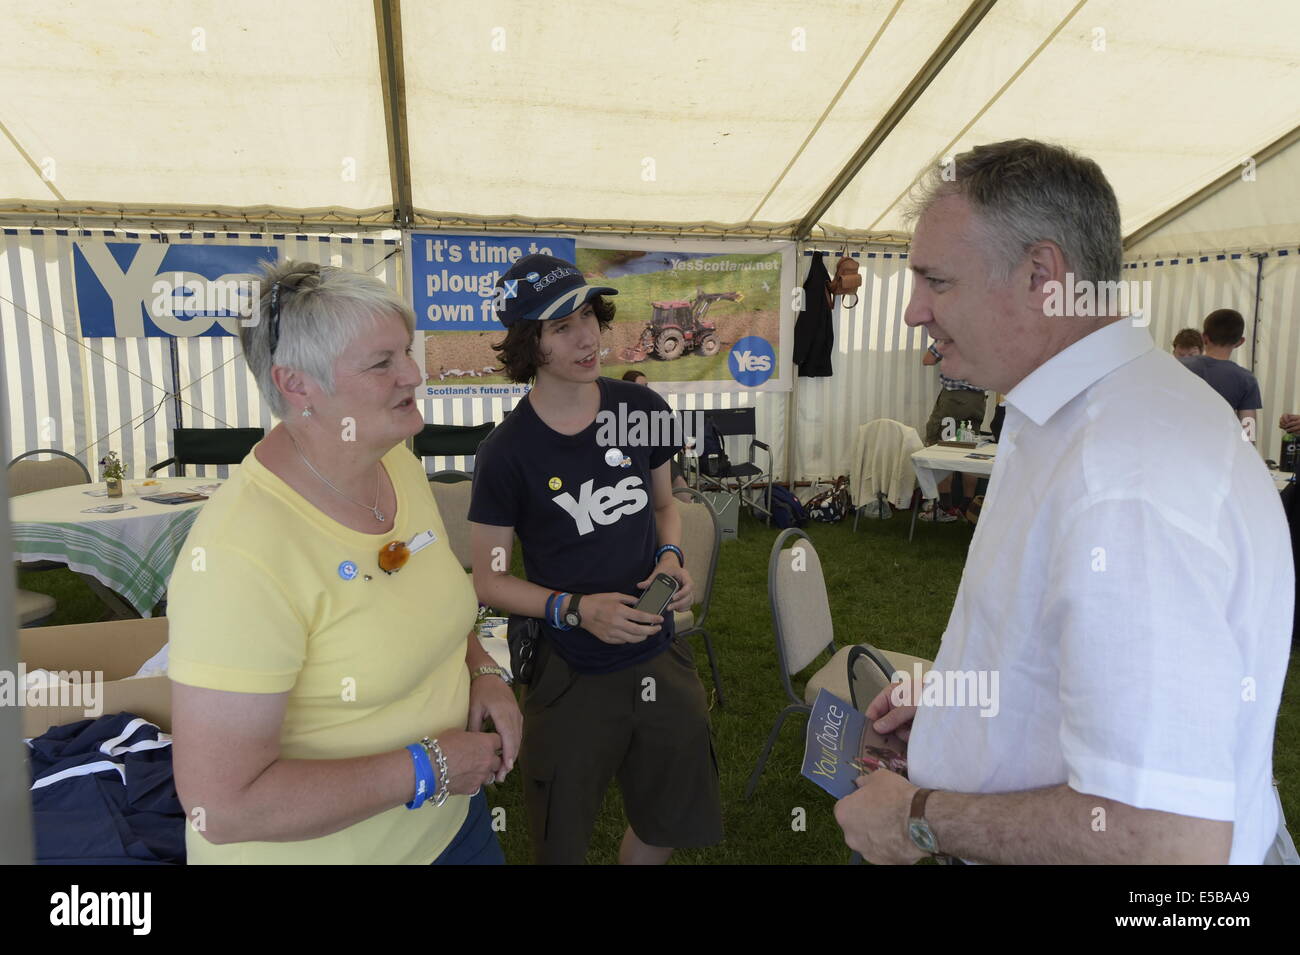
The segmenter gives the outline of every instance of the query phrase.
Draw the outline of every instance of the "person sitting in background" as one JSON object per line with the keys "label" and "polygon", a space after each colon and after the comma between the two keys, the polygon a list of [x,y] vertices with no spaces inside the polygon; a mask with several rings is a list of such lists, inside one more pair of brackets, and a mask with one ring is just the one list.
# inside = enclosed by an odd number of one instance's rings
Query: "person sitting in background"
{"label": "person sitting in background", "polygon": [[[930,446],[941,440],[955,440],[955,429],[961,422],[969,420],[977,431],[981,427],[985,414],[986,396],[984,390],[964,380],[947,377],[941,370],[939,374],[941,389],[925,428],[925,445]],[[959,519],[964,513],[954,500],[951,491],[952,475],[937,484],[940,495],[938,505],[924,508],[919,516],[924,521],[951,522]],[[978,475],[962,473],[962,484],[965,501],[972,498],[978,483]],[[938,365],[944,358],[933,342],[922,356],[922,364],[927,366]],[[950,429],[945,438],[945,425]]]}
{"label": "person sitting in background", "polygon": [[[420,462],[403,444],[424,425],[414,391],[423,378],[411,355],[414,314],[405,301],[372,276],[290,261],[270,269],[261,282],[259,320],[240,329],[243,351],[263,398],[280,420],[200,513],[174,570],[169,593],[175,784],[191,819],[186,835],[189,863],[502,863],[503,858],[480,787],[510,771],[520,744],[523,720],[510,688],[476,638],[477,603],[471,582],[454,556]],[[486,716],[498,732],[480,732]]]}
{"label": "person sitting in background", "polygon": [[1203,379],[1226,400],[1236,413],[1251,440],[1255,440],[1255,427],[1257,412],[1262,406],[1261,394],[1257,380],[1253,374],[1231,360],[1231,352],[1244,343],[1244,318],[1234,309],[1218,309],[1206,316],[1203,328],[1204,355],[1180,359],[1183,365]]}
{"label": "person sitting in background", "polygon": [[1199,356],[1203,353],[1203,339],[1201,333],[1191,328],[1186,328],[1179,331],[1174,338],[1172,344],[1173,357],[1180,358]]}
{"label": "person sitting in background", "polygon": [[647,386],[649,384],[647,376],[643,373],[633,370],[628,370],[623,374],[622,379],[624,381]]}

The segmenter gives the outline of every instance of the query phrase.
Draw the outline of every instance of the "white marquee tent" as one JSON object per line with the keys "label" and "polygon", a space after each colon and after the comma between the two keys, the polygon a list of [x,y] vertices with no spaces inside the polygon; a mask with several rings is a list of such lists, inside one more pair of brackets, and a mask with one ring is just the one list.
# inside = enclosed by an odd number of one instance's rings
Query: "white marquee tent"
{"label": "white marquee tent", "polygon": [[[33,4],[0,0],[0,307],[12,451],[58,446],[89,460],[118,447],[136,472],[165,457],[177,393],[189,424],[235,426],[270,422],[229,339],[187,339],[172,353],[163,339],[80,339],[73,300],[71,243],[84,232],[214,242],[269,236],[292,255],[367,269],[400,286],[400,229],[794,240],[809,249],[860,250],[865,281],[860,305],[837,311],[835,377],[800,381],[794,394],[681,395],[682,406],[757,405],[761,430],[797,479],[843,472],[857,426],[882,415],[921,426],[938,387],[934,370],[920,367],[924,336],[901,321],[909,287],[902,199],[924,168],[974,144],[1024,136],[1061,142],[1099,161],[1119,195],[1131,277],[1153,281],[1152,331],[1160,345],[1216,307],[1234,306],[1248,318],[1247,346],[1238,353],[1264,387],[1260,450],[1276,455],[1279,412],[1300,410],[1294,372],[1300,352],[1300,10],[1292,0],[799,0],[448,2],[444,0],[252,0]],[[429,421],[501,420],[502,398],[430,400]]]}

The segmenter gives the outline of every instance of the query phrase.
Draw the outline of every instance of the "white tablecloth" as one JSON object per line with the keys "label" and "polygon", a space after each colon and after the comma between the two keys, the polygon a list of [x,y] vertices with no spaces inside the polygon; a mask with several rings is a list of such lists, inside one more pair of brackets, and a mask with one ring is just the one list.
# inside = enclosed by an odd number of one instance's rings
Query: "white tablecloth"
{"label": "white tablecloth", "polygon": [[997,450],[997,444],[988,444],[974,449],[948,447],[933,445],[913,453],[911,459],[923,496],[930,501],[939,497],[938,483],[950,474],[958,471],[986,477],[991,474]]}

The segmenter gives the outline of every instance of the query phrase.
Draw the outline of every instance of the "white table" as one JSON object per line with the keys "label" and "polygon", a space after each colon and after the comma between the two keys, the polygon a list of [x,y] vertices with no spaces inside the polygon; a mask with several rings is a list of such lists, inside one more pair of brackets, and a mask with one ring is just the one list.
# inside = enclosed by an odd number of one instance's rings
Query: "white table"
{"label": "white table", "polygon": [[[126,481],[123,498],[108,499],[104,483],[75,485],[16,496],[10,502],[15,560],[30,562],[45,560],[61,563],[83,576],[116,616],[149,616],[164,594],[177,556],[203,502],[169,505],[144,500],[140,495],[195,490],[211,495],[222,482],[205,478],[160,478],[155,485],[144,486],[141,481]],[[115,513],[88,513],[92,508],[121,504],[127,507]]]}
{"label": "white table", "polygon": [[[969,473],[985,477],[991,476],[997,452],[997,444],[990,443],[973,448],[946,447],[938,444],[929,446],[913,453],[911,458],[923,499],[936,501],[939,496],[938,483],[955,472]],[[913,539],[918,507],[913,509],[909,540]]]}

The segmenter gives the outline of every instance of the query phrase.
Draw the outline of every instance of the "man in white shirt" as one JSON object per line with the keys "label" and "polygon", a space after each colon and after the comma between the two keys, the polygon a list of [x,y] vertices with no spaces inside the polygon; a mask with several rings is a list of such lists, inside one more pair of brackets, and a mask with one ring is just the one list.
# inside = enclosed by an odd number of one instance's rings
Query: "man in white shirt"
{"label": "man in white shirt", "polygon": [[[1006,419],[990,487],[933,673],[882,694],[867,709],[877,731],[909,733],[909,779],[877,770],[835,808],[847,842],[872,862],[912,863],[930,853],[989,863],[1260,863],[1274,841],[1279,819],[1270,781],[1274,727],[1287,665],[1294,579],[1286,523],[1265,467],[1221,397],[1153,344],[1148,331],[1109,308],[1064,315],[1048,300],[1068,284],[1115,282],[1120,278],[1121,239],[1116,198],[1097,165],[1056,146],[1022,140],[983,146],[957,157],[955,181],[935,180],[922,200],[909,258],[916,282],[905,320],[928,329],[950,373],[1006,394]],[[994,705],[969,689],[994,687]]]}

